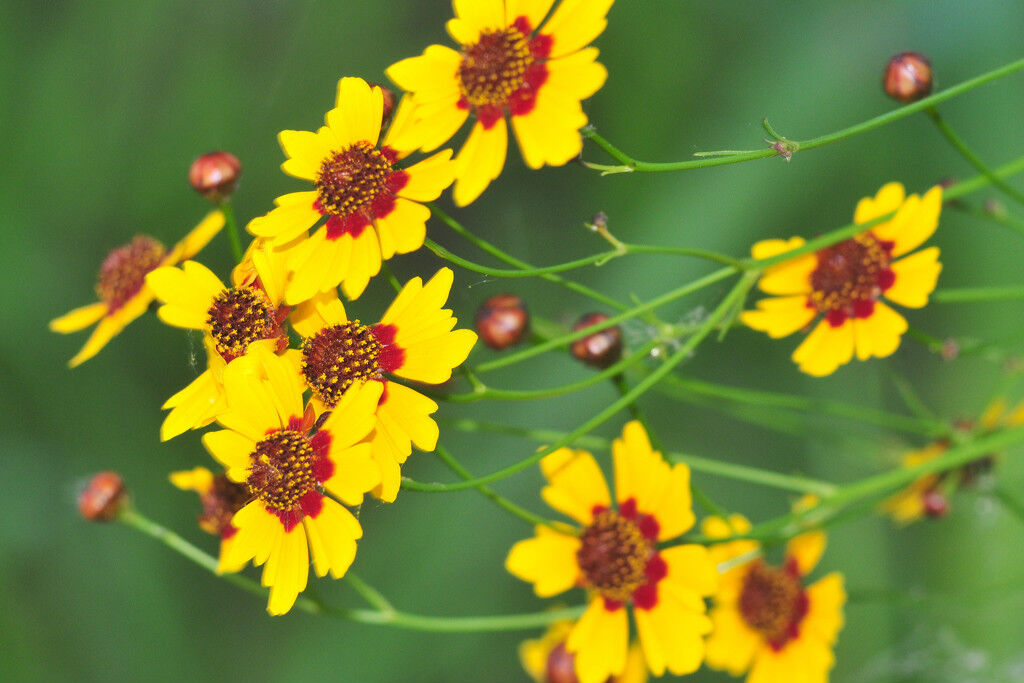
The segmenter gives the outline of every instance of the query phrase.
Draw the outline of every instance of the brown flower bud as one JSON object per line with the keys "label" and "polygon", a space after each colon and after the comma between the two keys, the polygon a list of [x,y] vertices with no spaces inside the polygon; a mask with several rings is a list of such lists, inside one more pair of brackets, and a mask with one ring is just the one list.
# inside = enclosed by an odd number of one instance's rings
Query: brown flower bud
{"label": "brown flower bud", "polygon": [[949,504],[945,495],[938,490],[932,489],[922,493],[922,501],[924,514],[931,518],[939,518],[945,516],[948,512],[949,508]]}
{"label": "brown flower bud", "polygon": [[891,97],[902,102],[914,102],[930,94],[932,89],[932,70],[929,62],[922,54],[911,52],[906,52],[895,55],[888,63],[884,76],[884,87],[887,94]]}
{"label": "brown flower bud", "polygon": [[235,156],[227,152],[221,151],[215,151],[203,155],[197,158],[192,164],[189,171],[189,182],[195,190],[212,202],[219,203],[231,196],[235,190],[241,174],[241,164]]}
{"label": "brown flower bud", "polygon": [[491,297],[482,303],[476,313],[476,329],[482,341],[492,349],[501,350],[518,343],[529,328],[529,315],[521,298],[513,294],[500,294]]}
{"label": "brown flower bud", "polygon": [[566,651],[564,643],[560,643],[550,651],[547,660],[545,674],[545,683],[578,683],[574,665],[575,655]]}
{"label": "brown flower bud", "polygon": [[118,516],[127,499],[127,495],[122,480],[118,474],[108,471],[95,474],[78,497],[79,510],[83,517],[89,521],[104,522],[113,520]]}
{"label": "brown flower bud", "polygon": [[392,90],[378,83],[370,83],[371,88],[376,87],[382,91],[383,101],[382,127],[386,127],[394,112],[395,108],[395,95]]}
{"label": "brown flower bud", "polygon": [[[596,368],[605,369],[617,362],[621,358],[622,350],[622,340],[621,327],[614,325],[572,342],[571,351],[574,356],[581,361]],[[608,320],[609,316],[603,313],[588,313],[580,318],[573,327],[574,332]]]}

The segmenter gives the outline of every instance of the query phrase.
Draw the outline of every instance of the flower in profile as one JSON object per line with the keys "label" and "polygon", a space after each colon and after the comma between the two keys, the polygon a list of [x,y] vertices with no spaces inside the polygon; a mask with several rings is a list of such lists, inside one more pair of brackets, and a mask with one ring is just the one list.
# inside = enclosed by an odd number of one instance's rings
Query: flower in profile
{"label": "flower in profile", "polygon": [[[903,185],[893,182],[882,187],[874,198],[863,198],[856,208],[854,222],[861,225],[894,212],[892,217],[841,243],[768,267],[758,283],[761,290],[773,297],[757,301],[757,309],[741,314],[742,322],[777,339],[809,326],[821,315],[819,322],[791,356],[803,372],[816,376],[826,376],[856,355],[859,360],[892,355],[907,328],[907,321],[881,298],[909,308],[923,308],[935,286],[941,267],[938,247],[930,247],[907,256],[932,235],[936,228],[941,206],[942,187],[934,186],[920,198],[916,193],[906,197]],[[756,243],[751,252],[755,259],[769,258],[800,247],[805,243],[799,236],[788,240],[774,239]]]}
{"label": "flower in profile", "polygon": [[52,331],[66,333],[78,331],[99,322],[83,347],[67,364],[73,368],[94,356],[116,335],[130,323],[144,313],[153,299],[153,292],[146,286],[145,275],[157,267],[174,265],[198,253],[224,225],[224,215],[217,210],[210,213],[180,242],[168,252],[162,244],[149,236],[139,235],[130,243],[111,251],[101,266],[96,287],[100,302],[81,307],[51,321],[49,326]]}
{"label": "flower in profile", "polygon": [[503,170],[508,140],[506,121],[509,117],[525,163],[535,170],[544,165],[562,165],[578,155],[583,147],[579,129],[588,123],[580,103],[602,87],[608,72],[597,61],[598,49],[586,46],[605,29],[607,13],[614,0],[563,0],[546,20],[555,1],[454,0],[455,17],[447,23],[448,34],[461,46],[458,51],[439,45],[430,45],[421,56],[403,59],[385,71],[395,84],[412,94],[417,138],[398,137],[394,143],[401,148],[411,145],[429,151],[448,141],[462,126],[472,111],[476,120],[456,160],[457,166],[453,200],[462,207],[474,201]]}
{"label": "flower in profile", "polygon": [[233,287],[227,287],[208,269],[197,262],[187,261],[180,268],[166,267],[155,270],[146,276],[147,285],[162,303],[157,315],[168,325],[202,331],[208,366],[195,380],[167,400],[161,408],[170,410],[161,427],[161,440],[168,440],[188,430],[207,426],[227,407],[224,399],[223,378],[225,367],[236,358],[243,356],[253,343],[281,352],[287,347],[287,336],[282,326],[289,310],[280,304],[284,283],[284,258],[267,244],[255,239],[232,274]]}
{"label": "flower in profile", "polygon": [[367,325],[348,318],[343,305],[335,293],[324,293],[297,307],[291,317],[292,326],[303,339],[301,350],[301,372],[312,392],[317,413],[333,409],[352,388],[370,383],[383,386],[383,393],[377,409],[373,451],[381,470],[381,485],[375,492],[383,501],[394,501],[400,485],[400,466],[411,453],[413,444],[423,451],[433,451],[438,440],[438,427],[430,416],[439,408],[435,402],[412,388],[387,379],[389,375],[426,384],[439,384],[449,380],[453,369],[465,360],[477,339],[476,333],[466,329],[453,329],[457,322],[449,309],[443,308],[453,283],[453,272],[443,267],[425,284],[417,277],[406,283],[378,323]]}
{"label": "flower in profile", "polygon": [[[706,661],[709,667],[727,671],[736,677],[748,671],[748,683],[789,683],[793,681],[826,681],[834,662],[833,647],[843,623],[842,607],[846,598],[841,574],[834,572],[807,586],[806,577],[817,565],[827,542],[823,532],[817,531],[797,536],[787,544],[784,560],[780,566],[769,565],[760,555],[759,543],[749,540],[734,540],[711,546],[710,553],[721,574],[721,582],[710,614],[714,627],[707,641]],[[723,539],[750,531],[750,524],[742,516],[732,515],[728,521],[718,517],[705,518],[701,530],[707,537]]]}
{"label": "flower in profile", "polygon": [[666,670],[678,675],[696,671],[704,657],[704,636],[711,628],[702,597],[715,591],[718,576],[706,548],[694,544],[662,548],[659,543],[678,537],[694,524],[687,465],[670,466],[653,450],[642,426],[636,421],[626,424],[622,437],[612,443],[617,497],[615,506],[598,464],[588,451],[560,449],[541,460],[541,469],[548,482],[541,495],[549,505],[584,525],[580,530],[559,526],[536,526],[536,536],[513,545],[505,566],[514,576],[533,583],[537,596],[549,597],[580,585],[589,593],[589,607],[568,633],[564,649],[574,655],[576,673],[580,683],[597,683],[626,672],[629,644],[628,608],[631,604],[643,653],[649,670],[660,677]]}
{"label": "flower in profile", "polygon": [[202,443],[216,460],[226,467],[229,480],[246,485],[252,500],[232,516],[231,523],[237,530],[220,560],[220,571],[239,571],[250,559],[263,566],[262,584],[270,588],[268,612],[274,615],[286,613],[307,584],[310,555],[316,575],[341,578],[353,561],[362,529],[355,517],[330,496],[335,496],[348,505],[359,505],[364,494],[379,483],[379,471],[371,456],[367,438],[374,426],[373,414],[383,388],[377,383],[367,383],[348,392],[322,424],[314,424],[313,410],[303,410],[301,378],[288,360],[258,346],[225,369],[224,384],[229,409],[217,418],[226,429],[205,434]]}
{"label": "flower in profile", "polygon": [[[445,150],[404,169],[397,163],[409,154],[390,147],[390,139],[409,124],[408,108],[400,105],[383,140],[379,146],[384,101],[380,87],[372,87],[360,78],[341,78],[338,87],[336,107],[326,114],[326,125],[315,132],[286,130],[279,133],[279,142],[288,158],[281,167],[288,174],[313,183],[315,190],[286,194],[276,199],[277,208],[247,224],[248,232],[271,241],[276,249],[284,249],[288,255],[288,269],[292,276],[285,292],[285,300],[290,306],[341,285],[347,297],[354,300],[363,292],[370,278],[379,272],[383,260],[421,248],[425,238],[425,224],[431,211],[420,202],[435,200],[452,182],[455,174],[450,150]],[[306,239],[284,246],[303,236],[324,216],[327,221]]]}
{"label": "flower in profile", "polygon": [[[922,476],[914,480],[906,487],[881,503],[881,511],[899,525],[907,525],[926,517],[940,518],[948,512],[952,496],[961,488],[972,485],[982,475],[992,469],[996,460],[996,454],[986,454],[972,461],[954,468]],[[959,424],[964,428],[983,435],[1001,428],[1015,427],[1024,424],[1024,402],[1009,410],[1005,399],[999,398],[990,404],[975,424],[968,421]],[[949,449],[949,440],[941,439],[920,449],[907,452],[901,459],[901,467],[908,468],[932,461],[944,454]]]}
{"label": "flower in profile", "polygon": [[209,470],[203,467],[197,467],[192,470],[174,472],[170,476],[170,482],[180,489],[193,491],[199,495],[203,510],[198,519],[199,526],[202,530],[221,537],[220,557],[224,558],[237,531],[231,522],[234,514],[248,503],[252,496],[246,485],[233,482],[223,473],[215,475]]}
{"label": "flower in profile", "polygon": [[[551,625],[540,638],[523,641],[519,649],[520,660],[524,669],[535,683],[579,683],[575,671],[575,656],[565,649],[565,643],[574,623],[567,621],[560,621]],[[634,642],[630,645],[625,670],[619,675],[608,678],[606,683],[647,683],[648,673],[639,643]]]}

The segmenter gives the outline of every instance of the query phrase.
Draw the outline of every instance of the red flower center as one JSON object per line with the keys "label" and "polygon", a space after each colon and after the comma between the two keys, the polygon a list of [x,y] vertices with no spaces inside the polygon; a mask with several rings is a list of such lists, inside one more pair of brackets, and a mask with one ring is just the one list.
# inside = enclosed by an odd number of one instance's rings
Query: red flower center
{"label": "red flower center", "polygon": [[544,61],[550,52],[552,41],[550,36],[539,34],[530,39],[532,29],[526,17],[518,17],[509,28],[492,31],[482,31],[476,43],[463,46],[462,57],[457,73],[458,81],[462,96],[458,105],[465,109],[474,108],[484,129],[490,129],[508,110],[514,115],[525,115],[534,108],[537,92],[547,79],[548,72]]}
{"label": "red flower center", "polygon": [[344,218],[356,213],[370,214],[374,200],[387,186],[387,182],[392,173],[394,159],[383,150],[379,150],[367,142],[358,142],[334,154],[324,160],[314,182],[318,192],[317,206],[323,214]]}
{"label": "red flower center", "polygon": [[810,282],[813,290],[808,305],[825,314],[832,325],[838,327],[848,318],[868,318],[874,310],[874,303],[883,291],[892,286],[895,281],[895,275],[890,267],[893,246],[892,242],[879,240],[869,231],[817,252],[818,267],[811,273]]}
{"label": "red flower center", "polygon": [[224,474],[219,474],[213,478],[212,485],[208,491],[201,496],[203,511],[198,520],[200,528],[209,533],[226,537],[231,535],[235,530],[231,523],[233,515],[244,506],[252,498],[247,486],[230,481]]}
{"label": "red flower center", "polygon": [[118,310],[141,290],[144,284],[145,275],[160,265],[165,255],[165,247],[151,237],[140,235],[135,237],[131,243],[111,251],[102,264],[100,269],[96,286],[96,291],[100,299],[108,305],[108,314]]}
{"label": "red flower center", "polygon": [[357,320],[322,328],[312,337],[302,340],[302,372],[313,392],[326,406],[333,408],[352,384],[381,376],[381,369],[378,360],[382,346],[370,327],[361,325]]}
{"label": "red flower center", "polygon": [[615,510],[599,507],[595,508],[593,521],[582,533],[580,547],[577,552],[577,561],[585,586],[595,589],[604,597],[607,603],[620,604],[629,600],[638,589],[649,582],[648,566],[656,555],[653,539],[642,530],[638,519],[629,517]]}
{"label": "red flower center", "polygon": [[258,442],[250,457],[249,473],[246,482],[251,493],[266,503],[267,507],[279,511],[291,511],[304,495],[316,488],[319,483],[315,470],[315,465],[318,458],[309,439],[300,432],[288,429],[272,432]]}
{"label": "red flower center", "polygon": [[282,332],[275,317],[276,313],[261,290],[253,287],[242,287],[223,290],[215,296],[212,304],[207,313],[207,325],[215,341],[218,352],[228,361],[245,354],[249,344],[260,339],[269,339],[280,336]]}
{"label": "red flower center", "polygon": [[761,560],[753,561],[744,578],[738,604],[741,616],[751,628],[761,633],[772,648],[778,651],[791,639],[798,637],[800,623],[807,613],[809,604],[807,595],[803,588],[795,560],[790,559],[782,569],[769,566]]}

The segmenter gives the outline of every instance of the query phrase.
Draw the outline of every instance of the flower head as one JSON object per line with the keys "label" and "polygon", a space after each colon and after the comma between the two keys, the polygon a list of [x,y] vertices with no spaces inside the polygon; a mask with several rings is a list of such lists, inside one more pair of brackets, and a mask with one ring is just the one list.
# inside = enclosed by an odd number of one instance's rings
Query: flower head
{"label": "flower head", "polygon": [[583,147],[579,129],[588,122],[580,104],[603,85],[608,72],[597,61],[598,49],[586,46],[604,30],[612,0],[562,0],[552,13],[553,0],[453,0],[455,15],[447,24],[448,34],[460,45],[458,50],[438,45],[429,46],[421,56],[404,59],[388,68],[387,75],[400,87],[412,94],[417,127],[395,140],[396,146],[432,150],[447,141],[461,128],[472,111],[476,120],[456,160],[455,202],[461,207],[474,201],[503,168],[507,147],[506,116],[510,120],[526,165],[535,169],[545,165],[561,165],[578,155]]}
{"label": "flower head", "polygon": [[670,467],[652,447],[640,422],[629,422],[613,446],[616,492],[615,504],[595,459],[586,451],[561,449],[542,459],[541,467],[548,484],[541,493],[547,503],[582,524],[580,531],[559,527],[537,526],[536,537],[515,543],[506,561],[508,572],[533,584],[538,597],[553,596],[578,585],[590,593],[588,609],[568,634],[565,649],[575,656],[576,673],[581,683],[597,683],[623,673],[627,667],[629,636],[627,608],[632,606],[645,661],[655,676],[668,671],[678,675],[697,670],[704,656],[703,636],[712,628],[701,596],[712,594],[718,579],[706,548],[692,544],[660,549],[658,543],[678,537],[694,524],[689,486],[689,469],[681,463]]}
{"label": "flower head", "polygon": [[[924,517],[941,517],[948,511],[951,497],[959,489],[974,483],[977,478],[992,468],[996,459],[995,454],[987,454],[959,467],[919,477],[902,490],[882,502],[881,511],[889,516],[899,525],[906,525],[918,521]],[[1005,399],[999,398],[990,404],[975,424],[968,422],[964,426],[968,429],[983,433],[1024,424],[1024,402],[1009,410]],[[931,461],[943,455],[949,449],[949,440],[943,439],[907,453],[901,458],[901,465],[907,468]]]}
{"label": "flower head", "polygon": [[[778,566],[768,564],[760,555],[758,542],[748,540],[728,541],[710,548],[712,557],[721,572],[721,584],[710,614],[714,627],[707,641],[707,665],[737,676],[748,670],[747,680],[752,683],[788,683],[794,680],[825,681],[834,661],[832,648],[843,623],[842,608],[846,598],[841,574],[832,573],[807,586],[805,578],[816,566],[825,548],[825,535],[821,531],[807,533],[792,539],[787,546],[784,561]],[[702,532],[709,537],[723,539],[749,531],[750,523],[736,514],[727,520],[711,516],[702,522]]]}
{"label": "flower head", "polygon": [[[290,306],[341,285],[350,300],[359,297],[371,277],[379,273],[382,262],[397,253],[409,253],[424,245],[425,225],[431,211],[419,202],[435,200],[454,178],[454,166],[448,149],[404,169],[399,163],[408,153],[390,147],[390,138],[408,125],[407,108],[400,105],[384,139],[379,145],[383,111],[383,91],[358,78],[344,78],[339,81],[336,107],[326,114],[326,125],[315,132],[282,130],[278,139],[288,158],[281,167],[287,174],[312,183],[315,189],[283,195],[276,200],[277,208],[248,224],[248,232],[271,241],[275,248],[286,252],[290,278],[283,297]],[[327,220],[307,238],[307,231],[323,217]]]}
{"label": "flower head", "polygon": [[297,307],[292,315],[292,326],[303,338],[301,350],[301,371],[318,411],[331,410],[350,389],[370,383],[382,385],[383,393],[377,409],[373,451],[381,469],[381,487],[374,492],[388,503],[396,498],[400,482],[400,466],[410,454],[414,443],[420,450],[433,451],[438,440],[438,427],[430,416],[438,407],[435,402],[413,389],[388,379],[389,375],[427,384],[439,384],[449,380],[453,369],[465,360],[477,339],[475,331],[454,328],[458,320],[444,307],[453,282],[453,272],[444,267],[425,284],[417,277],[404,286],[378,323],[365,325],[359,320],[350,320],[336,294],[326,292]]}
{"label": "flower head", "polygon": [[203,510],[198,519],[200,528],[221,538],[220,558],[224,558],[237,531],[231,521],[235,513],[247,504],[252,498],[251,492],[245,484],[233,482],[223,473],[215,475],[209,470],[203,467],[197,467],[192,470],[174,472],[170,476],[170,482],[180,489],[193,491],[199,495]]}
{"label": "flower head", "polygon": [[[792,355],[801,370],[815,376],[826,376],[856,355],[859,360],[890,356],[898,347],[907,321],[881,299],[912,308],[923,307],[934,289],[941,267],[938,247],[930,247],[908,255],[935,232],[941,205],[941,187],[933,187],[921,197],[915,194],[906,197],[903,186],[894,182],[883,186],[874,198],[862,198],[855,211],[855,223],[864,224],[893,212],[894,216],[843,242],[768,268],[759,282],[760,290],[775,296],[757,301],[757,309],[741,314],[742,322],[775,338],[786,336],[821,319]],[[754,258],[765,259],[801,247],[805,240],[797,236],[788,240],[775,239],[758,242],[751,251]]]}
{"label": "flower head", "polygon": [[[540,638],[525,641],[520,645],[519,652],[520,660],[525,671],[537,683],[579,683],[575,670],[575,655],[565,650],[565,644],[573,625],[569,620],[553,623]],[[630,644],[625,670],[619,675],[608,678],[606,683],[647,683],[648,673],[644,660],[642,651],[638,643],[634,642]]]}
{"label": "flower head", "polygon": [[256,565],[264,565],[262,585],[270,587],[268,611],[275,615],[287,612],[307,583],[310,554],[317,576],[343,577],[354,558],[361,527],[353,515],[324,491],[354,506],[379,482],[379,470],[371,458],[368,437],[374,425],[374,410],[381,394],[381,385],[372,382],[348,392],[325,420],[314,425],[313,411],[302,409],[303,385],[293,365],[288,360],[258,346],[225,369],[224,384],[229,409],[217,418],[226,429],[205,434],[202,441],[213,457],[226,467],[229,480],[246,485],[252,500],[232,516],[231,524],[237,531],[220,559],[220,571],[239,571],[251,558]]}
{"label": "flower head", "polygon": [[133,241],[110,252],[100,268],[96,289],[100,301],[74,310],[50,322],[50,330],[61,333],[75,332],[95,323],[99,323],[82,348],[69,362],[69,367],[75,367],[94,356],[118,333],[146,311],[155,296],[145,282],[146,274],[158,267],[174,265],[198,253],[224,225],[224,215],[218,210],[208,214],[184,239],[168,252],[159,241],[144,235],[136,236]]}

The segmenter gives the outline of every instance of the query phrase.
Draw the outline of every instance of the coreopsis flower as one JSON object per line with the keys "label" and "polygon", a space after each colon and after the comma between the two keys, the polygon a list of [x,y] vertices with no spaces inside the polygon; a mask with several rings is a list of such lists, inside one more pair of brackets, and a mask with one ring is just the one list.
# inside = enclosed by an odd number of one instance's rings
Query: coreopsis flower
{"label": "coreopsis flower", "polygon": [[405,284],[379,322],[367,325],[348,318],[343,305],[335,293],[324,293],[297,307],[292,315],[292,326],[303,339],[301,351],[301,370],[319,412],[332,409],[352,387],[372,383],[384,387],[377,411],[373,451],[381,470],[381,485],[375,492],[383,501],[392,502],[397,495],[400,482],[400,466],[411,453],[413,444],[423,451],[433,451],[438,440],[438,428],[431,416],[439,407],[434,401],[411,388],[388,379],[389,375],[426,384],[439,384],[449,380],[453,369],[465,360],[477,339],[476,333],[466,329],[453,329],[457,322],[449,309],[443,308],[453,283],[453,272],[443,267],[425,285],[418,276]]}
{"label": "coreopsis flower", "polygon": [[[371,277],[380,272],[382,260],[421,248],[425,238],[425,224],[431,212],[421,202],[435,200],[452,182],[455,173],[450,150],[445,150],[404,169],[397,163],[410,153],[390,147],[390,139],[409,124],[408,108],[400,105],[383,140],[378,145],[382,124],[383,102],[381,89],[358,78],[342,78],[338,85],[336,107],[326,114],[326,125],[315,132],[285,130],[277,137],[288,159],[281,165],[285,173],[313,183],[314,190],[286,194],[276,199],[277,208],[247,224],[248,232],[271,241],[276,249],[284,249],[288,255],[288,269],[292,276],[285,292],[285,301],[291,306],[340,285],[350,300],[360,296]],[[324,216],[327,221],[310,236],[287,248],[286,244],[303,236]]]}
{"label": "coreopsis flower", "polygon": [[597,61],[598,49],[586,46],[605,29],[607,13],[614,0],[564,0],[551,12],[555,0],[453,0],[455,17],[447,22],[448,34],[460,45],[458,50],[431,44],[421,56],[404,59],[389,67],[385,73],[400,87],[412,94],[418,138],[396,138],[395,145],[403,148],[411,144],[429,151],[450,140],[473,112],[476,121],[456,159],[455,203],[463,207],[475,200],[500,173],[504,165],[508,141],[506,117],[510,120],[525,163],[535,170],[544,165],[562,165],[580,154],[583,145],[579,129],[588,123],[580,102],[592,95],[604,84],[608,71]]}
{"label": "coreopsis flower", "polygon": [[158,316],[169,325],[202,331],[208,366],[195,380],[167,400],[161,408],[170,410],[161,427],[161,440],[168,440],[188,430],[207,426],[227,407],[224,399],[223,374],[228,363],[245,354],[251,344],[261,344],[282,352],[288,341],[282,326],[288,312],[287,307],[280,306],[285,279],[284,258],[267,244],[256,239],[232,274],[233,287],[227,287],[208,269],[197,262],[186,261],[181,268],[166,267],[155,270],[146,276],[147,285],[163,304],[158,310]]}
{"label": "coreopsis flower", "polygon": [[[711,546],[710,553],[722,576],[710,615],[714,627],[707,641],[706,663],[711,667],[738,676],[747,671],[747,683],[789,683],[793,681],[826,681],[834,662],[833,647],[843,623],[842,607],[846,598],[841,574],[834,572],[808,585],[805,577],[817,566],[826,544],[825,533],[818,531],[797,536],[787,544],[783,563],[779,567],[768,564],[761,556],[757,541],[737,540]],[[702,531],[706,536],[723,539],[750,531],[750,524],[742,516],[732,515],[728,521],[713,516],[702,521]]]}
{"label": "coreopsis flower", "polygon": [[63,333],[75,332],[98,322],[84,346],[67,364],[73,368],[94,356],[116,335],[130,323],[146,311],[154,296],[144,279],[147,273],[158,267],[174,265],[198,253],[224,225],[224,215],[218,210],[210,213],[180,242],[169,251],[159,242],[151,237],[143,235],[136,236],[133,241],[110,252],[101,266],[96,286],[99,302],[75,309],[65,315],[51,321],[49,326],[52,331]]}
{"label": "coreopsis flower", "polygon": [[551,597],[578,585],[588,590],[589,605],[566,638],[565,649],[575,656],[576,675],[581,683],[597,683],[626,672],[629,642],[628,607],[632,608],[646,664],[655,675],[691,673],[699,667],[704,655],[704,636],[711,628],[702,597],[711,594],[717,586],[717,574],[706,548],[694,544],[660,548],[659,543],[678,537],[693,525],[688,467],[682,463],[670,467],[652,447],[640,422],[627,423],[622,436],[613,443],[616,492],[615,506],[598,464],[589,452],[562,448],[541,460],[541,469],[548,482],[541,495],[549,505],[579,522],[583,528],[538,525],[535,537],[514,544],[505,563],[509,573],[532,583],[538,597]]}
{"label": "coreopsis flower", "polygon": [[[565,643],[574,623],[570,621],[560,621],[551,625],[545,633],[539,638],[524,641],[519,647],[520,664],[535,683],[577,683],[578,679],[575,672],[575,656],[565,649]],[[608,678],[606,683],[647,683],[648,673],[639,643],[634,642],[630,645],[625,670],[619,675]]]}
{"label": "coreopsis flower", "polygon": [[[224,558],[237,530],[231,523],[234,514],[248,503],[252,496],[246,485],[233,482],[222,473],[215,475],[205,467],[197,467],[192,470],[178,471],[170,474],[170,482],[180,489],[193,491],[199,495],[203,510],[198,519],[199,526],[202,530],[220,537],[221,541],[219,557]],[[222,572],[226,569],[219,565]]]}
{"label": "coreopsis flower", "polygon": [[379,471],[370,454],[368,437],[374,426],[374,411],[383,389],[379,383],[367,383],[346,393],[322,424],[314,424],[313,410],[303,410],[301,379],[290,361],[258,346],[225,369],[224,384],[229,409],[217,418],[226,429],[205,434],[201,440],[213,457],[225,467],[229,480],[246,485],[253,499],[230,518],[237,531],[220,559],[221,571],[238,571],[251,559],[257,565],[264,565],[262,584],[270,588],[268,612],[273,615],[286,613],[306,586],[311,554],[313,567],[318,576],[343,577],[353,560],[362,530],[356,518],[331,495],[348,505],[359,505],[364,494],[379,483]]}
{"label": "coreopsis flower", "polygon": [[[899,525],[907,525],[926,517],[943,517],[949,509],[951,496],[958,490],[973,483],[982,474],[992,468],[995,462],[995,454],[988,454],[959,467],[919,477],[902,490],[882,502],[881,511],[889,516]],[[1009,410],[1005,400],[1000,398],[990,404],[974,426],[969,423],[963,426],[983,434],[1002,428],[1024,425],[1024,402]],[[949,440],[943,439],[907,453],[901,458],[901,465],[908,468],[933,460],[944,454],[949,449]]]}
{"label": "coreopsis flower", "polygon": [[[907,196],[902,185],[895,182],[884,185],[873,198],[864,198],[857,204],[854,220],[859,225],[893,212],[894,216],[845,241],[768,268],[758,283],[761,290],[775,296],[757,301],[757,310],[742,313],[742,322],[777,339],[809,326],[820,316],[819,322],[791,356],[803,372],[816,376],[827,375],[856,355],[859,360],[892,355],[907,328],[907,321],[882,299],[910,308],[923,308],[935,286],[941,267],[938,247],[931,247],[909,254],[931,236],[936,229],[942,201],[940,186],[933,187],[921,197],[915,194]],[[788,240],[774,239],[755,243],[751,254],[758,259],[772,257],[804,245],[804,239],[796,236]]]}

